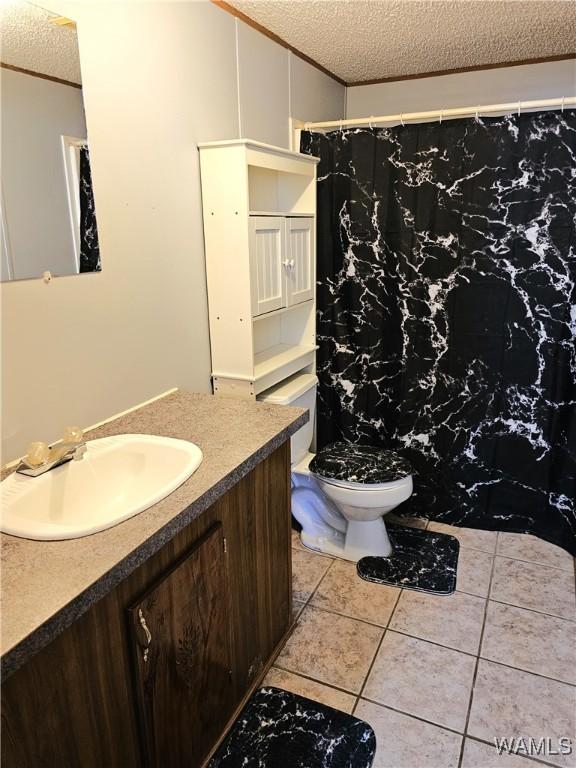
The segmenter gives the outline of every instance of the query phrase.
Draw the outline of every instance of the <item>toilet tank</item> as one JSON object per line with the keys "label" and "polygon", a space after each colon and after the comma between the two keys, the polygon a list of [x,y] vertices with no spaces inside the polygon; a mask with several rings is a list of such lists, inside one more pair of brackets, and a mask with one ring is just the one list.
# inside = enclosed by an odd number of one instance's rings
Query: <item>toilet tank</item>
{"label": "toilet tank", "polygon": [[256,396],[258,400],[269,403],[309,409],[309,421],[291,437],[291,464],[295,464],[302,460],[310,448],[314,434],[317,376],[307,373],[298,373]]}

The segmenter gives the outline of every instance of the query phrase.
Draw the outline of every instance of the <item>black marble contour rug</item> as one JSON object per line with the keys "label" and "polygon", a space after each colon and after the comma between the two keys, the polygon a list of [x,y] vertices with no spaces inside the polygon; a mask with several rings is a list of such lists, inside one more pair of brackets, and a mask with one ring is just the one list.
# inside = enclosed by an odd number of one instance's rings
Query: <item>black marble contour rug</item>
{"label": "black marble contour rug", "polygon": [[365,722],[338,710],[277,688],[267,687],[258,690],[251,698],[209,764],[209,768],[371,768],[376,748],[376,740],[372,728]]}
{"label": "black marble contour rug", "polygon": [[379,557],[373,556],[362,558],[357,564],[357,571],[360,577],[367,581],[420,591],[446,595],[450,594],[456,589],[456,577],[459,549],[459,542],[454,536],[419,529],[388,524],[387,529],[393,549],[392,555],[388,557]]}

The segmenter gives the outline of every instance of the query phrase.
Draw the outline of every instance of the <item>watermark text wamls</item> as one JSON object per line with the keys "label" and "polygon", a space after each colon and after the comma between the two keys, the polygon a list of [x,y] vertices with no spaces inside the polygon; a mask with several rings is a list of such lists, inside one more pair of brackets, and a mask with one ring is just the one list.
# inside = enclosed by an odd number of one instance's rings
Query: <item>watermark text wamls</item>
{"label": "watermark text wamls", "polygon": [[529,737],[495,737],[494,742],[499,756],[505,753],[510,754],[529,756],[548,756],[571,755],[573,751],[573,743],[571,737],[562,737],[558,738],[544,737],[537,738]]}

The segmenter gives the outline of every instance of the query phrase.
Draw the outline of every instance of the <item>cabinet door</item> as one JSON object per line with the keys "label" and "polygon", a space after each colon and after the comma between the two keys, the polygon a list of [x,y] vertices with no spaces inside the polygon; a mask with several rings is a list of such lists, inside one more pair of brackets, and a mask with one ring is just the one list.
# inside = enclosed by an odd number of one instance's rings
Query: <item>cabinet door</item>
{"label": "cabinet door", "polygon": [[286,261],[288,266],[287,271],[287,306],[291,306],[314,298],[315,271],[313,226],[315,220],[311,217],[295,217],[286,219]]}
{"label": "cabinet door", "polygon": [[143,732],[143,743],[148,765],[160,768],[193,768],[200,765],[226,725],[234,707],[230,650],[230,620],[227,558],[221,524],[217,524],[206,533],[189,553],[136,604],[129,609],[134,645],[137,696]]}
{"label": "cabinet door", "polygon": [[252,313],[254,317],[286,306],[286,285],[284,273],[284,221],[283,217],[250,216],[250,257]]}

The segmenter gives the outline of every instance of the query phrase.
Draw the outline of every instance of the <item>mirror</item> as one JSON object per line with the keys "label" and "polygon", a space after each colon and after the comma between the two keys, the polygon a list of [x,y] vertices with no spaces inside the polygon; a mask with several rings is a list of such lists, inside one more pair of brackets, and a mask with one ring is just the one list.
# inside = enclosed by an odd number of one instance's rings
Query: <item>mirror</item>
{"label": "mirror", "polygon": [[74,22],[25,0],[0,0],[1,58],[1,147],[2,175],[0,191],[0,279],[4,281],[37,278],[48,272],[54,276],[100,271],[101,267],[84,109],[76,27]]}

